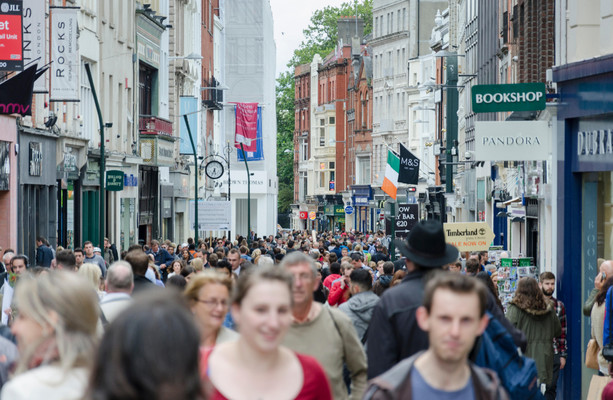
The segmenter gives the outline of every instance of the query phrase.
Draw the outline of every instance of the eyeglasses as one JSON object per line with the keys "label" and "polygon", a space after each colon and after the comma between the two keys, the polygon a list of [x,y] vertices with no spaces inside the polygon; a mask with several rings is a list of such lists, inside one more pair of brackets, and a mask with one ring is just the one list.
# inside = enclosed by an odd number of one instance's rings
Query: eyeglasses
{"label": "eyeglasses", "polygon": [[215,299],[210,300],[206,300],[196,299],[196,301],[205,304],[207,307],[212,309],[219,305],[220,305],[224,308],[228,306],[228,304],[227,300],[213,300]]}

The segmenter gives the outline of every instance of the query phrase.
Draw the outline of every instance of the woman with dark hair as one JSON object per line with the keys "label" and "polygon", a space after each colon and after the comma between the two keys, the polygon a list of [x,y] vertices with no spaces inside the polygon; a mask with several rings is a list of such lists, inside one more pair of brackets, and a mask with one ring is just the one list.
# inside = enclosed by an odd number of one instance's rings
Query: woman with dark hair
{"label": "woman with dark hair", "polygon": [[508,305],[506,317],[513,325],[524,332],[527,340],[527,346],[525,355],[535,360],[540,383],[551,384],[553,372],[553,339],[561,334],[561,326],[552,303],[546,300],[535,278],[525,277],[518,281],[515,295]]}
{"label": "woman with dark hair", "polygon": [[490,276],[487,272],[484,271],[480,271],[476,276],[476,278],[481,280],[493,295],[495,299],[497,305],[500,309],[504,313],[504,309],[501,301],[499,297],[498,289],[497,288],[494,284]]}
{"label": "woman with dark hair", "polygon": [[[605,302],[608,290],[613,284],[613,277],[609,277],[602,285],[595,299],[595,301],[591,311],[591,316],[590,320],[591,324],[591,337],[597,341],[600,350],[599,351],[597,357],[599,368],[599,372],[605,376],[609,376],[608,367],[608,361],[606,361],[602,355],[602,349],[604,345],[603,340],[603,336],[605,313]],[[596,278],[601,280],[602,273]]]}
{"label": "woman with dark hair", "polygon": [[193,257],[188,248],[184,248],[182,251],[181,256],[181,260],[182,260],[187,264],[189,264],[193,258]]}
{"label": "woman with dark hair", "polygon": [[325,400],[332,399],[331,390],[325,372],[315,358],[296,353],[281,344],[292,322],[292,277],[286,270],[273,266],[265,266],[247,270],[240,274],[233,300],[232,313],[240,329],[241,334],[238,340],[217,345],[211,350],[204,352],[201,364],[201,370],[209,379],[214,389],[211,399],[220,400],[231,399],[236,400],[260,398],[265,399],[310,399]]}
{"label": "woman with dark hair", "polygon": [[[202,400],[206,398],[199,376],[198,363],[199,332],[179,294],[173,291],[149,291],[140,297],[110,324],[99,347],[86,398],[93,400],[143,400],[147,399],[164,400]],[[166,347],[169,336],[174,340],[171,351]]]}

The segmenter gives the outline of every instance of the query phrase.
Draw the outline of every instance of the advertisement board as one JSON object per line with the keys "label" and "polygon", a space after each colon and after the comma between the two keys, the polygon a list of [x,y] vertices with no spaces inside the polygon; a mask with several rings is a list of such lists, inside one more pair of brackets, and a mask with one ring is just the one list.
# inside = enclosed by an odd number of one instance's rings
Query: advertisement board
{"label": "advertisement board", "polygon": [[22,71],[24,66],[23,63],[23,30],[22,21],[23,15],[22,0],[2,0],[0,3],[0,71]]}
{"label": "advertisement board", "polygon": [[78,8],[70,8],[50,7],[51,11],[51,56],[52,60],[51,69],[51,92],[50,101],[79,101],[79,87],[80,83],[79,76],[80,62],[78,52],[77,35],[78,37],[77,26]]}
{"label": "advertisement board", "polygon": [[475,125],[475,161],[523,161],[548,160],[551,152],[551,129],[547,121],[497,121],[493,122],[477,121]]}

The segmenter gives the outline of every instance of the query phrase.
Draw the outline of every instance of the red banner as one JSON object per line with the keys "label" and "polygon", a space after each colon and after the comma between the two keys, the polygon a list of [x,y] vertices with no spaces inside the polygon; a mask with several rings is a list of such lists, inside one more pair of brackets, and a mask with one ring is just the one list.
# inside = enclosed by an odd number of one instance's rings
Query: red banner
{"label": "red banner", "polygon": [[235,141],[235,147],[240,148],[241,143],[242,143],[246,152],[257,152],[257,115],[258,103],[236,103],[236,118]]}
{"label": "red banner", "polygon": [[308,212],[304,211],[301,211],[299,214],[299,218],[302,220],[306,220],[308,217]]}

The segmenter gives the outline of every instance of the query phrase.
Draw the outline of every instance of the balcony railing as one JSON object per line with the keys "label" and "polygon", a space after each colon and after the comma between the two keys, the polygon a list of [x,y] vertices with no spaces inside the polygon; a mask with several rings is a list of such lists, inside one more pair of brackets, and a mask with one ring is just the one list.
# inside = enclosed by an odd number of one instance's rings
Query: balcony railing
{"label": "balcony railing", "polygon": [[154,116],[150,116],[142,115],[139,120],[139,133],[149,135],[158,135],[173,136],[172,122],[162,118]]}
{"label": "balcony railing", "polygon": [[204,87],[208,88],[202,90],[202,102],[205,107],[210,110],[222,110],[223,95],[223,91],[220,89],[213,89],[221,86],[219,82],[212,76],[211,81],[203,80]]}

